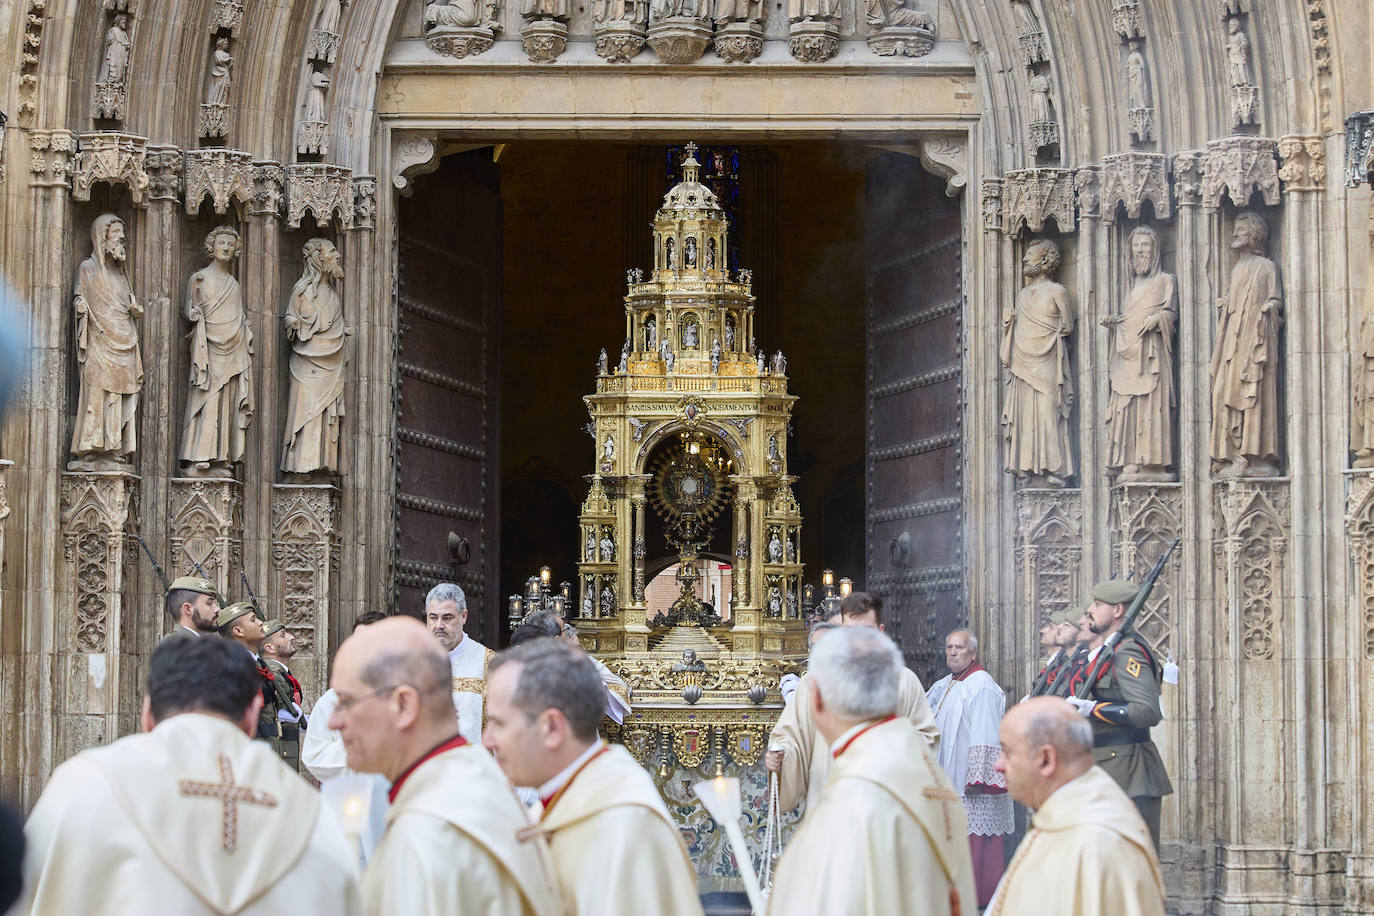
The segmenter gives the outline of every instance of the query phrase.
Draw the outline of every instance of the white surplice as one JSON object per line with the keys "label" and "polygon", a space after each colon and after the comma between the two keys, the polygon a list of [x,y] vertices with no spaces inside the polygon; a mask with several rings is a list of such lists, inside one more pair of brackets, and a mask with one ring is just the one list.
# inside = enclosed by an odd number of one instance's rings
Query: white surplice
{"label": "white surplice", "polygon": [[451,668],[453,700],[458,716],[459,733],[471,744],[480,745],[482,728],[484,724],[484,701],[486,689],[486,669],[495,652],[465,634],[462,641],[448,653]]}
{"label": "white surplice", "polygon": [[971,835],[997,836],[1013,833],[1013,808],[1004,777],[993,768],[1000,751],[998,734],[1006,703],[1005,692],[986,671],[980,668],[968,672],[961,680],[950,674],[933,684],[927,696],[941,734],[939,761],[963,800]]}

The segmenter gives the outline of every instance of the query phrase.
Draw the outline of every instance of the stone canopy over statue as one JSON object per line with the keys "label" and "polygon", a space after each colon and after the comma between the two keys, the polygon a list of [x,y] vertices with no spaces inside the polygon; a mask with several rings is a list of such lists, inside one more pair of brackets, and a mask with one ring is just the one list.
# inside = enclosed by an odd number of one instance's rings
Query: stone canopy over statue
{"label": "stone canopy over statue", "polygon": [[136,321],[145,311],[133,295],[125,269],[125,223],[115,215],[107,213],[97,217],[91,225],[92,253],[78,268],[74,294],[76,355],[80,384],[71,448],[73,470],[105,470],[126,467],[136,449],[136,417],[144,376]]}
{"label": "stone canopy over statue", "polygon": [[293,348],[288,365],[290,373],[282,470],[291,474],[336,473],[339,469],[339,447],[343,419],[346,357],[345,344],[352,331],[345,325],[341,298],[332,284],[343,276],[337,249],[327,239],[313,238],[304,245],[305,268],[289,297],[284,318],[287,338]]}

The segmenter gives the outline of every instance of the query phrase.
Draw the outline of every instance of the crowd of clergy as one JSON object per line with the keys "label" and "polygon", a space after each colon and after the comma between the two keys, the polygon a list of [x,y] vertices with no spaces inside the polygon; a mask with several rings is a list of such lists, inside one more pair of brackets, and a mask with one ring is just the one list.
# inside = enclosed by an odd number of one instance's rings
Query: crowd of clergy
{"label": "crowd of clergy", "polygon": [[[697,874],[679,830],[649,774],[626,750],[599,737],[602,720],[622,721],[634,703],[627,683],[580,649],[573,627],[549,612],[528,616],[499,654],[464,633],[468,610],[460,587],[441,583],[427,597],[425,619],[364,613],[333,659],[329,688],[306,716],[296,691],[268,718],[264,652],[271,628],[220,608],[212,593],[167,605],[178,627],[151,653],[139,733],[76,755],[55,769],[5,866],[23,869],[10,914],[395,914],[482,914],[486,916],[701,916]],[[1144,648],[1122,650],[1132,639],[1108,641],[1124,624],[1126,583],[1103,583],[1086,612],[1047,624],[1041,640],[1053,653],[1026,698],[1006,711],[1006,693],[979,663],[977,638],[962,628],[946,636],[948,674],[926,690],[883,629],[881,599],[853,592],[830,618],[811,622],[807,670],[780,683],[786,701],[764,757],[782,811],[805,805],[766,891],[769,914],[939,914],[1055,914],[1164,916],[1164,891],[1148,816],[1163,792],[1144,784],[1149,726],[1158,721],[1159,666]],[[1015,833],[1013,801],[1034,812],[1013,856],[1003,842]],[[285,752],[272,720],[300,728],[298,760]],[[1154,684],[1153,717],[1140,709],[1143,680]],[[1120,774],[1109,767],[1126,756],[1132,761]]]}

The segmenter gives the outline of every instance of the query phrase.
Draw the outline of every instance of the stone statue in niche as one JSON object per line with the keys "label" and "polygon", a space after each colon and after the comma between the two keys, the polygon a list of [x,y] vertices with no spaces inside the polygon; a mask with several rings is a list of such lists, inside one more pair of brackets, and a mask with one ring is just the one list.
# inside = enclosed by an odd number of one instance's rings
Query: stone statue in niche
{"label": "stone statue in niche", "polygon": [[604,438],[602,450],[604,459],[608,461],[614,458],[615,452],[615,447],[614,438],[609,434]]}
{"label": "stone statue in niche", "polygon": [[645,320],[644,329],[644,345],[643,350],[646,352],[653,352],[656,348],[656,324],[654,316],[650,316]]}
{"label": "stone statue in niche", "polygon": [[74,459],[68,466],[69,470],[88,471],[125,467],[136,448],[136,414],[144,376],[136,320],[144,311],[133,295],[126,272],[125,223],[115,215],[107,213],[96,218],[91,226],[92,254],[79,265],[75,286],[75,346],[80,382],[71,451]]}
{"label": "stone statue in niche", "polygon": [[307,96],[304,120],[308,121],[321,122],[326,120],[326,94],[330,81],[328,76],[322,71],[315,69],[311,71],[310,84]]}
{"label": "stone statue in niche", "polygon": [[609,563],[614,561],[614,557],[615,547],[614,542],[609,533],[604,534],[599,543],[601,561],[605,563]]}
{"label": "stone statue in niche", "polygon": [[1367,283],[1365,288],[1364,305],[1354,353],[1352,357],[1352,379],[1351,449],[1354,453],[1353,467],[1362,468],[1374,467],[1374,283]]}
{"label": "stone statue in niche", "polygon": [[212,263],[192,274],[187,286],[185,317],[191,323],[190,390],[186,404],[185,423],[180,459],[192,473],[228,475],[233,466],[244,459],[247,432],[254,411],[252,377],[252,335],[248,323],[240,285],[229,269],[242,250],[240,234],[230,226],[223,225],[211,230],[204,245]]}
{"label": "stone statue in niche", "polygon": [[734,318],[727,318],[724,330],[724,336],[725,349],[733,352],[735,345],[736,334]]}
{"label": "stone statue in niche", "polygon": [[787,616],[793,619],[797,619],[797,598],[794,591],[789,591],[786,598]]}
{"label": "stone statue in niche", "polygon": [[591,561],[595,559],[596,551],[596,544],[594,531],[588,528],[584,551],[584,560]]}
{"label": "stone statue in niche", "polygon": [[675,270],[677,266],[675,250],[675,241],[669,238],[665,244],[665,249],[666,267],[670,270]]}
{"label": "stone statue in niche", "polygon": [[1074,395],[1068,357],[1068,338],[1075,324],[1075,313],[1066,289],[1051,278],[1062,260],[1056,243],[1040,238],[1029,245],[1023,258],[1023,271],[1028,281],[1018,294],[1014,307],[1003,312],[1000,357],[1008,372],[1002,423],[1007,449],[1005,468],[1020,479],[1053,487],[1063,487],[1073,472],[1068,423]]}
{"label": "stone statue in niche", "polygon": [[785,548],[785,554],[787,562],[795,562],[796,558],[796,547],[793,538],[789,535],[786,541]]}
{"label": "stone statue in niche", "polygon": [[345,323],[341,298],[333,283],[344,276],[338,251],[330,240],[312,237],[303,248],[305,267],[290,295],[284,317],[286,335],[292,349],[289,361],[289,379],[282,470],[289,474],[334,473],[339,470],[339,448],[343,418],[345,414],[344,395],[346,362],[345,341],[353,332]]}
{"label": "stone statue in niche", "polygon": [[684,263],[686,268],[695,268],[697,265],[697,243],[695,237],[688,237],[684,246]]}
{"label": "stone statue in niche", "polygon": [[627,339],[623,344],[622,349],[617,367],[617,372],[621,374],[627,373],[628,369],[628,364],[631,347],[630,341]]}
{"label": "stone statue in niche", "polygon": [[1128,109],[1143,109],[1152,107],[1148,71],[1147,66],[1138,41],[1131,41],[1125,65]]}
{"label": "stone statue in niche", "polygon": [[1269,230],[1262,217],[1247,210],[1236,217],[1231,248],[1240,254],[1231,274],[1227,295],[1217,301],[1217,328],[1211,368],[1212,374],[1211,458],[1220,476],[1275,476],[1278,472],[1278,435],[1279,425],[1277,372],[1279,355],[1278,334],[1282,324],[1282,295],[1276,263],[1263,256]]}
{"label": "stone statue in niche", "polygon": [[608,584],[601,590],[601,611],[603,616],[609,616],[613,615],[615,608],[615,597],[613,592]]}
{"label": "stone statue in niche", "polygon": [[768,606],[769,610],[769,615],[774,618],[781,617],[782,611],[782,601],[780,589],[774,585],[770,591]]}
{"label": "stone statue in niche", "polygon": [[682,343],[685,348],[697,348],[699,340],[698,324],[694,318],[689,318],[685,323],[683,327],[683,336]]}
{"label": "stone statue in niche", "polygon": [[590,588],[584,595],[582,606],[582,617],[593,617],[594,611],[592,589]]}
{"label": "stone statue in niche", "polygon": [[768,546],[768,558],[770,563],[779,563],[783,562],[784,556],[784,547],[777,531],[775,530],[771,532],[770,539]]}
{"label": "stone statue in niche", "polygon": [[675,353],[665,339],[660,346],[660,353],[665,365],[665,371],[670,373],[674,370],[675,360]]}
{"label": "stone statue in niche", "polygon": [[780,456],[777,438],[777,435],[770,435],[768,444],[767,457],[771,460],[779,460]]}
{"label": "stone statue in niche", "polygon": [[212,64],[210,74],[210,84],[206,99],[206,105],[228,105],[228,98],[233,60],[228,51],[228,38],[219,38],[216,42],[215,49],[212,55]]}
{"label": "stone statue in niche", "polygon": [[1229,21],[1229,34],[1227,40],[1227,66],[1228,82],[1231,87],[1247,87],[1253,85],[1253,79],[1250,62],[1250,43],[1241,26],[1241,19],[1232,17]]}
{"label": "stone statue in niche", "polygon": [[122,13],[115,17],[111,26],[106,35],[104,54],[101,66],[98,72],[97,84],[115,84],[124,83],[126,79],[129,59],[130,41],[128,30],[128,17]]}
{"label": "stone statue in niche", "polygon": [[608,356],[605,349],[601,347],[597,361],[597,371],[599,375],[606,375],[608,372]]}
{"label": "stone statue in niche", "polygon": [[1047,74],[1037,74],[1030,77],[1028,85],[1031,98],[1031,122],[1053,122],[1055,118],[1054,106],[1051,97],[1052,82]]}
{"label": "stone statue in niche", "polygon": [[721,344],[719,338],[714,338],[710,354],[711,371],[718,374],[722,356]]}
{"label": "stone statue in niche", "polygon": [[704,267],[709,270],[715,268],[716,252],[716,245],[714,239],[708,239],[705,252]]}
{"label": "stone statue in niche", "polygon": [[1167,480],[1173,461],[1173,418],[1176,405],[1173,378],[1173,341],[1177,318],[1176,277],[1161,270],[1159,238],[1153,228],[1140,225],[1129,235],[1128,267],[1133,280],[1121,315],[1104,318],[1101,323],[1112,331],[1108,362],[1110,393],[1108,408],[1109,441],[1106,466],[1121,469],[1122,480]]}
{"label": "stone statue in niche", "polygon": [[333,33],[338,33],[342,14],[342,3],[338,0],[324,0],[321,7],[315,26],[317,30]]}

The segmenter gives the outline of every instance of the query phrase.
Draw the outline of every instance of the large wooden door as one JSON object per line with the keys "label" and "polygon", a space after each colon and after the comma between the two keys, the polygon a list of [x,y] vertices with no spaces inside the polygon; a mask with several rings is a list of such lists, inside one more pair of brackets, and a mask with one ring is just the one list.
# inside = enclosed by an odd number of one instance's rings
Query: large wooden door
{"label": "large wooden door", "polygon": [[457,581],[465,591],[469,609],[468,634],[492,646],[499,635],[499,470],[499,328],[501,285],[501,207],[498,169],[488,148],[445,157],[438,171],[417,180],[413,195],[399,205],[399,343],[396,361],[398,393],[395,451],[396,529],[395,595],[399,612],[422,614],[424,593],[439,581]]}
{"label": "large wooden door", "polygon": [[871,162],[866,176],[867,330],[866,572],[868,589],[884,597],[887,632],[898,642],[908,663],[926,683],[943,674],[943,636],[967,619],[964,601],[961,340],[963,290],[959,204],[944,195],[944,181],[926,174],[914,158],[891,152]]}

